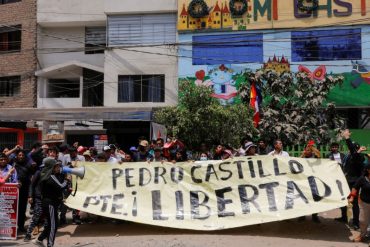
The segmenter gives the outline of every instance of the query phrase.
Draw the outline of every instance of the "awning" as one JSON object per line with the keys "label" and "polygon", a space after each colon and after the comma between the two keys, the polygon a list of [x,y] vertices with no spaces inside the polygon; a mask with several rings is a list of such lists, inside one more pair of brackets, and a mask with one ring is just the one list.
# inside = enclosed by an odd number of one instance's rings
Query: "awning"
{"label": "awning", "polygon": [[96,71],[102,73],[104,73],[104,68],[93,65],[86,63],[78,61],[70,61],[68,62],[51,66],[35,72],[35,75],[39,77],[43,77],[47,78],[63,73],[79,68],[84,68]]}
{"label": "awning", "polygon": [[28,108],[16,109],[0,109],[0,120],[3,121],[92,121],[96,120],[111,121],[152,121],[152,108],[113,108],[95,107],[93,108],[82,108],[46,109]]}

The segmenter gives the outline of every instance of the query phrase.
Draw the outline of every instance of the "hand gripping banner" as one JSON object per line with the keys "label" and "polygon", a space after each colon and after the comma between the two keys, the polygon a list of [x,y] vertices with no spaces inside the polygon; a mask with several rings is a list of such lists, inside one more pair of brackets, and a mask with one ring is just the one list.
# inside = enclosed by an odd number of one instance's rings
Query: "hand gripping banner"
{"label": "hand gripping banner", "polygon": [[197,230],[217,230],[283,220],[339,208],[347,204],[346,197],[349,193],[349,189],[343,173],[339,165],[334,161],[326,159],[278,158],[271,156],[256,156],[252,158],[243,157],[220,161],[211,161],[174,163],[125,163],[121,165],[113,165],[105,163],[79,163],[79,167],[85,167],[85,173],[83,179],[79,179],[76,193],[69,197],[66,202],[69,207],[97,215],[159,226]]}

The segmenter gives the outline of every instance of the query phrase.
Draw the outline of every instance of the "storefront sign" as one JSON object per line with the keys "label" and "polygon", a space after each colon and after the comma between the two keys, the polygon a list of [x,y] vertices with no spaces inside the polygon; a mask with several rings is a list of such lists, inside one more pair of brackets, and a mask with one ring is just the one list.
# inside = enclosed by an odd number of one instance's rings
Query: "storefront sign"
{"label": "storefront sign", "polygon": [[64,122],[60,121],[44,121],[43,124],[43,142],[64,142],[65,137],[64,132]]}

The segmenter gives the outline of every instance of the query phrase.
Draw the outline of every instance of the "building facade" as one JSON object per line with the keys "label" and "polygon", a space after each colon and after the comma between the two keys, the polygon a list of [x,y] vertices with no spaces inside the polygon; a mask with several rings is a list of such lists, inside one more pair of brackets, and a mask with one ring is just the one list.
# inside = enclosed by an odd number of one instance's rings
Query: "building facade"
{"label": "building facade", "polygon": [[[37,35],[36,8],[36,0],[4,0],[0,2],[0,100],[0,109],[4,114],[15,109],[20,109],[24,110],[36,107],[36,78],[34,74],[37,68],[37,59],[36,55],[37,51],[36,40]],[[27,119],[20,118],[8,120],[2,118],[0,122],[0,145],[3,147],[14,147],[14,145],[19,144],[28,148],[41,137],[38,128],[27,128]]]}
{"label": "building facade", "polygon": [[322,2],[312,11],[302,9],[298,0],[286,1],[268,0],[270,1],[254,0],[238,1],[206,0],[202,1],[208,11],[202,12],[203,4],[192,8],[192,0],[180,0],[178,4],[179,62],[179,82],[184,79],[191,80],[198,85],[212,85],[215,90],[215,97],[228,103],[236,103],[241,102],[238,93],[238,82],[246,70],[274,70],[279,73],[287,71],[296,72],[307,72],[313,79],[319,80],[326,76],[343,76],[344,80],[343,84],[333,88],[329,95],[329,101],[334,102],[339,109],[341,114],[348,119],[348,127],[355,129],[362,129],[363,135],[370,134],[369,119],[370,99],[368,95],[370,88],[369,71],[370,57],[368,40],[370,39],[369,10],[368,1],[340,1],[330,0]]}
{"label": "building facade", "polygon": [[[94,135],[108,134],[110,143],[117,143],[124,147],[136,143],[137,137],[144,135],[149,139],[153,108],[177,104],[177,49],[173,45],[177,39],[176,20],[177,0],[147,1],[142,5],[129,1],[78,0],[65,2],[51,0],[39,0],[37,10],[38,34],[38,51],[39,67],[36,73],[38,82],[37,99],[37,108],[44,111],[44,120],[60,119],[64,124],[66,140],[70,141],[75,139],[86,140],[83,144],[91,146]],[[57,117],[53,112],[58,112]]]}

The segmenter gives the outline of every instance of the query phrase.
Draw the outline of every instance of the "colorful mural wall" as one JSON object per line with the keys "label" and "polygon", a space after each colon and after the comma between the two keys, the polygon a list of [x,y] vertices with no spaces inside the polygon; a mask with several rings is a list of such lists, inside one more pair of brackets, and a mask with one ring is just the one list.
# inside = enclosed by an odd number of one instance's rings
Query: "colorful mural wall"
{"label": "colorful mural wall", "polygon": [[266,30],[242,32],[186,33],[179,34],[179,56],[179,80],[190,80],[199,85],[205,85],[213,87],[215,92],[213,96],[225,104],[241,102],[236,92],[244,79],[241,74],[246,70],[272,69],[280,73],[287,71],[306,71],[312,79],[321,80],[324,76],[339,75],[344,76],[344,83],[332,90],[329,96],[329,101],[333,101],[339,106],[370,106],[370,26],[364,26],[320,28],[293,31],[279,30]]}
{"label": "colorful mural wall", "polygon": [[305,11],[310,6],[312,6],[312,2],[297,0],[178,0],[178,28],[179,32],[206,30],[224,30],[235,31],[240,30],[267,29],[307,27],[316,27],[322,25],[335,25],[339,22],[343,25],[351,25],[354,23],[359,23],[364,24],[369,23],[368,15],[369,0],[318,0],[318,6],[311,11]]}

